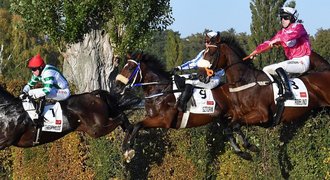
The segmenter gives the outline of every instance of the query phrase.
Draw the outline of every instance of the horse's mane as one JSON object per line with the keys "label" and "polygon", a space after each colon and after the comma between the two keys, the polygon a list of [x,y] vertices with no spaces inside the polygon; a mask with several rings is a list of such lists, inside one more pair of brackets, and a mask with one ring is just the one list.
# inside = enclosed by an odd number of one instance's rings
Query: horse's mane
{"label": "horse's mane", "polygon": [[236,36],[229,35],[225,35],[227,36],[221,36],[221,43],[224,43],[228,45],[232,50],[236,52],[237,55],[241,58],[243,58],[247,56],[247,55],[241,46],[238,41],[235,37]]}
{"label": "horse's mane", "polygon": [[[242,59],[247,56],[247,55],[245,51],[242,47],[238,41],[235,36],[231,35],[224,35],[226,36],[221,36],[221,43],[227,44],[239,57],[242,61],[244,61]],[[249,66],[254,68],[253,62],[251,60],[247,60],[243,62],[246,64],[249,65]]]}
{"label": "horse's mane", "polygon": [[10,100],[16,99],[17,98],[6,90],[4,88],[1,84],[0,86],[0,97],[1,99]]}
{"label": "horse's mane", "polygon": [[170,78],[170,73],[166,70],[166,66],[164,62],[159,59],[155,56],[147,53],[143,53],[139,55],[142,57],[140,58],[134,58],[134,56],[131,57],[134,59],[138,59],[141,61],[139,62],[145,63],[150,70],[155,73],[164,77],[168,79]]}

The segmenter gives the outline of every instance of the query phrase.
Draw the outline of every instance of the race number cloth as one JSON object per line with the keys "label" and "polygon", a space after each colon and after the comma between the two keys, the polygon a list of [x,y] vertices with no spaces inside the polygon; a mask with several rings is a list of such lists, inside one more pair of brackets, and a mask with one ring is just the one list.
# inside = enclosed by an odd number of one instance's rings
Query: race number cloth
{"label": "race number cloth", "polygon": [[42,128],[43,131],[56,132],[62,132],[63,124],[62,110],[59,102],[55,102],[57,103],[54,105],[47,105],[44,110],[43,117],[44,115],[44,125]]}
{"label": "race number cloth", "polygon": [[[192,97],[190,99],[187,104],[187,110],[183,115],[180,126],[180,128],[186,128],[190,114],[190,113],[201,114],[207,114],[214,113],[215,109],[215,102],[213,98],[213,95],[210,89],[204,89],[196,88],[195,86]],[[176,100],[178,100],[178,99],[181,94],[182,93],[174,93]],[[177,87],[175,83],[173,83],[173,90],[177,90]],[[179,75],[187,78],[190,75]]]}
{"label": "race number cloth", "polygon": [[[196,88],[195,86],[191,99],[188,101],[187,106],[187,111],[189,111],[192,113],[201,114],[205,114],[214,113],[215,107],[215,101],[214,101],[212,93],[210,89],[204,89]],[[181,94],[182,93],[174,93],[174,94],[177,100]],[[174,82],[173,86],[173,90],[178,90]]]}
{"label": "race number cloth", "polygon": [[[284,104],[287,107],[308,107],[309,98],[307,89],[305,85],[301,80],[297,78],[294,78],[289,80],[290,82],[291,88],[294,95],[294,99],[286,100]],[[278,85],[275,83],[273,83],[273,85],[274,99],[276,104],[276,98],[280,97],[279,96],[278,93]]]}
{"label": "race number cloth", "polygon": [[[45,106],[44,111],[42,114],[44,117],[44,123],[42,129],[42,131],[55,132],[62,132],[63,125],[63,121],[62,110],[59,102],[55,102],[57,103],[53,105],[49,105]],[[28,114],[32,120],[37,119],[38,119],[38,115],[36,112],[34,105],[27,99],[23,100],[22,101],[23,107]]]}

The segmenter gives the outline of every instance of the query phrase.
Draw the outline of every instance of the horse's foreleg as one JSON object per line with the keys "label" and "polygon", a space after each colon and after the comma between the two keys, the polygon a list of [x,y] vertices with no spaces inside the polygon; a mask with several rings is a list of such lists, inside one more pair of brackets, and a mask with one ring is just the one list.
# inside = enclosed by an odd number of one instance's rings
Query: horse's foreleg
{"label": "horse's foreleg", "polygon": [[224,132],[230,143],[230,144],[236,153],[237,152],[242,152],[233,135],[233,133],[232,128],[228,127],[224,129]]}
{"label": "horse's foreleg", "polygon": [[242,151],[239,147],[239,146],[236,141],[233,135],[233,131],[231,127],[227,127],[229,128],[225,128],[225,133],[229,140],[231,145],[234,150],[235,153],[242,158],[246,160],[251,160],[252,158],[252,157],[249,153],[245,152]]}
{"label": "horse's foreleg", "polygon": [[128,164],[135,155],[135,150],[133,149],[134,143],[134,141],[137,135],[139,130],[141,129],[142,125],[140,122],[136,124],[135,124],[132,130],[127,131],[123,145],[124,152],[124,156],[126,160],[126,161]]}
{"label": "horse's foreleg", "polygon": [[238,129],[236,126],[234,129],[234,133],[235,131],[242,142],[243,142],[243,146],[244,148],[249,150],[253,152],[259,152],[259,149],[254,145],[249,142],[245,135],[242,131],[239,125]]}
{"label": "horse's foreleg", "polygon": [[123,114],[121,114],[117,117],[116,118],[116,119],[119,118],[121,128],[122,128],[124,132],[127,132],[132,131],[133,126],[129,121],[126,115],[122,113]]}

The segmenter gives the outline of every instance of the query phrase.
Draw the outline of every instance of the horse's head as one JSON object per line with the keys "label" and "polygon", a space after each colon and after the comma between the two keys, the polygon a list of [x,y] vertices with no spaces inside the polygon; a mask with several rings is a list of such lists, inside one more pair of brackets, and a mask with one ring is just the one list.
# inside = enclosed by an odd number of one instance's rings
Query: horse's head
{"label": "horse's head", "polygon": [[206,83],[209,82],[210,78],[213,74],[213,70],[216,70],[221,68],[222,64],[219,63],[220,53],[220,49],[219,49],[221,41],[220,33],[218,31],[216,36],[210,37],[206,34],[205,39],[205,46],[206,48],[203,55],[203,59],[199,60],[198,65],[199,68],[198,73],[199,80]]}
{"label": "horse's head", "polygon": [[142,54],[135,54],[133,55],[129,55],[128,54],[126,63],[118,75],[117,75],[115,83],[115,92],[117,93],[124,94],[125,90],[130,88],[134,86],[136,83],[140,83],[142,80],[142,74],[140,64],[140,62],[139,62],[142,56]]}
{"label": "horse's head", "polygon": [[118,93],[124,94],[125,90],[129,89],[133,87],[144,86],[148,86],[151,84],[158,84],[166,82],[172,82],[171,77],[169,73],[166,69],[164,62],[152,55],[144,53],[135,53],[128,56],[126,64],[117,76],[116,79],[115,91]]}
{"label": "horse's head", "polygon": [[207,83],[212,75],[213,75],[212,71],[217,71],[221,69],[227,69],[234,64],[243,62],[243,58],[246,54],[239,44],[237,40],[232,36],[223,36],[221,37],[219,31],[217,35],[211,38],[205,37],[205,44],[206,48],[201,61],[201,65],[198,64],[199,69],[198,74],[200,81]]}

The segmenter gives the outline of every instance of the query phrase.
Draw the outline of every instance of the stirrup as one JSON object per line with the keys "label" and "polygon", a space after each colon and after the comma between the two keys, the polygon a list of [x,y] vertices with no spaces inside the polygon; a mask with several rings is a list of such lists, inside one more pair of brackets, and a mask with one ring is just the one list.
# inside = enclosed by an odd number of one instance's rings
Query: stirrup
{"label": "stirrup", "polygon": [[292,92],[288,91],[289,92],[285,92],[282,96],[287,100],[292,99],[294,99],[294,96]]}

